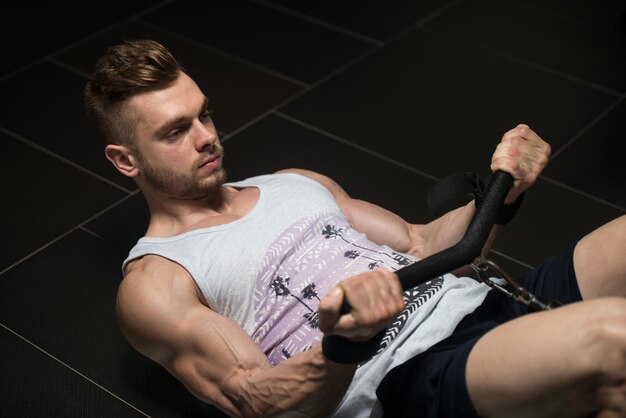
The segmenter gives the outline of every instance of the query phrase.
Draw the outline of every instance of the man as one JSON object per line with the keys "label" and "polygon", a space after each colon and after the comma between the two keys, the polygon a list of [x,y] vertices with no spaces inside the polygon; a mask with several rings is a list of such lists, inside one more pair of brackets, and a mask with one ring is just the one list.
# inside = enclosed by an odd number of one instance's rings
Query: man
{"label": "man", "polygon": [[[426,225],[413,225],[377,205],[353,199],[332,179],[317,173],[294,169],[225,184],[224,154],[207,107],[207,99],[162,44],[143,39],[111,47],[98,63],[86,89],[86,107],[99,136],[105,141],[105,155],[122,174],[134,179],[144,194],[151,212],[148,230],[126,259],[117,305],[120,326],[128,341],[140,352],[162,365],[200,399],[215,405],[232,416],[407,416],[626,416],[626,260],[626,217],[621,217],[578,241],[528,275],[524,283],[568,304],[553,311],[522,315],[486,286],[471,279],[446,274],[404,295],[393,270],[454,245],[462,236],[476,208],[472,202]],[[492,158],[492,169],[509,172],[515,180],[504,204],[511,204],[534,183],[549,160],[550,146],[526,125],[520,125],[505,133]],[[322,333],[364,342],[385,328],[388,337],[375,357],[360,364],[337,364],[325,356],[319,344]],[[391,333],[389,323],[400,314],[406,320]],[[350,314],[339,314],[344,297],[352,307]]]}

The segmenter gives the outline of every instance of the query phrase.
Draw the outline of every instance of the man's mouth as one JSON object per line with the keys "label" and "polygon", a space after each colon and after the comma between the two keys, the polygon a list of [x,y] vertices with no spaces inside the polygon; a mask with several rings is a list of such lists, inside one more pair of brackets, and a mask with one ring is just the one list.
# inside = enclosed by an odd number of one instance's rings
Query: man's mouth
{"label": "man's mouth", "polygon": [[209,165],[213,165],[213,163],[217,163],[219,159],[222,156],[219,154],[217,154],[203,161],[198,167],[199,168],[205,167],[205,166]]}

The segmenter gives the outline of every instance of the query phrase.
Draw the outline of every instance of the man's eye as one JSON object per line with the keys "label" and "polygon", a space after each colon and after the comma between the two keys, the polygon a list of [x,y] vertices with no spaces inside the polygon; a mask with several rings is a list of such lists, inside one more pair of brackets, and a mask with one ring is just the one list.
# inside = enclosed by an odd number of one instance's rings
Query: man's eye
{"label": "man's eye", "polygon": [[182,129],[176,129],[167,134],[166,138],[169,140],[175,140],[177,139],[183,134],[184,130]]}
{"label": "man's eye", "polygon": [[207,122],[211,120],[211,112],[207,110],[200,115],[200,119],[205,122]]}

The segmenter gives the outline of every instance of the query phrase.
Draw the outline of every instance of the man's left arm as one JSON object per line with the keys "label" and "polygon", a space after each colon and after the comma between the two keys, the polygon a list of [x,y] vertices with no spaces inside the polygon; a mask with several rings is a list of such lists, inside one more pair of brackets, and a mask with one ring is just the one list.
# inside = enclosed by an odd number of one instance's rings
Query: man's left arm
{"label": "man's left arm", "polygon": [[[332,193],[347,219],[356,230],[367,234],[369,239],[379,244],[385,244],[397,251],[411,254],[419,258],[423,258],[455,245],[463,236],[475,212],[475,205],[474,201],[447,213],[428,224],[412,224],[407,222],[398,215],[372,203],[350,197],[347,192],[333,180],[321,174],[305,170],[289,169],[281,172],[294,172],[310,177],[323,185]],[[551,147],[526,125],[519,125],[504,134],[492,157],[491,171],[505,171],[513,176],[514,182],[504,204],[511,204],[536,181],[548,162],[551,151]],[[491,247],[498,228],[496,226],[483,250],[483,254],[487,253]]]}

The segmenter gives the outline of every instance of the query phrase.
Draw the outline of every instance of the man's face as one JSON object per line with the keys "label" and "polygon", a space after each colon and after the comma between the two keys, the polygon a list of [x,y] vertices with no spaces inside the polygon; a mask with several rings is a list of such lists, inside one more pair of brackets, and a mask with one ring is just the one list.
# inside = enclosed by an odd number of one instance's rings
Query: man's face
{"label": "man's face", "polygon": [[226,173],[222,166],[223,151],[208,109],[208,101],[194,81],[182,72],[177,80],[166,88],[139,94],[131,98],[128,104],[131,108],[136,120],[136,142],[134,152],[139,170],[138,180],[158,193],[170,198],[188,200],[204,198],[214,193],[226,181]]}

